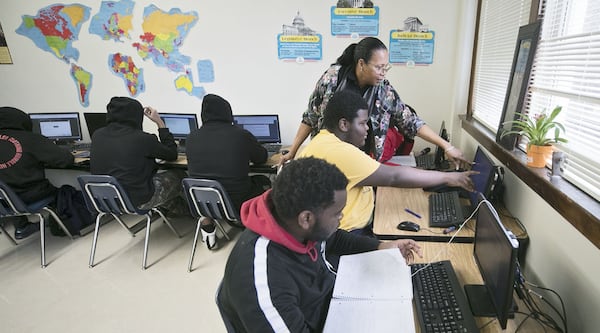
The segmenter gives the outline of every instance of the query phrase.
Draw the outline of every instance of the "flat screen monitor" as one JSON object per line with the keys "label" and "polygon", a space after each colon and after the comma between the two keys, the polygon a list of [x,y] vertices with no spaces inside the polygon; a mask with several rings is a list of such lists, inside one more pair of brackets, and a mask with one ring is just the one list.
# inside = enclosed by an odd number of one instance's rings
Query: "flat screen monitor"
{"label": "flat screen monitor", "polygon": [[107,114],[105,113],[93,113],[85,112],[84,117],[90,138],[91,138],[94,132],[98,129],[106,126],[107,122],[106,123],[106,118]]}
{"label": "flat screen monitor", "polygon": [[198,122],[196,114],[189,114],[167,113],[161,113],[160,116],[165,123],[166,126],[173,135],[174,139],[181,141],[186,140],[190,132],[198,128]]}
{"label": "flat screen monitor", "polygon": [[67,112],[65,113],[33,113],[29,114],[32,124],[32,131],[46,137],[59,143],[63,143],[78,141],[82,139],[81,132],[80,120],[78,112]]}
{"label": "flat screen monitor", "polygon": [[271,115],[234,115],[234,124],[248,131],[254,135],[260,143],[281,143],[279,120],[278,115],[273,114]]}
{"label": "flat screen monitor", "polygon": [[[434,161],[436,168],[440,169],[444,169],[448,167],[443,165],[445,161],[444,155],[444,151],[440,146],[436,146],[435,153],[435,157]],[[449,138],[445,126],[445,121],[442,121],[441,128],[440,126],[439,136],[445,140],[449,142]]]}
{"label": "flat screen monitor", "polygon": [[475,191],[468,194],[470,199],[472,209],[475,209],[479,202],[479,193],[483,194],[486,197],[490,197],[490,194],[493,183],[496,176],[495,167],[493,162],[479,145],[476,151],[471,170],[479,172],[478,174],[474,174],[470,176],[474,184]]}
{"label": "flat screen monitor", "polygon": [[502,330],[506,328],[508,318],[514,311],[513,295],[518,249],[519,245],[517,239],[505,229],[492,205],[480,193],[479,197],[482,201],[477,217],[474,244],[474,257],[484,282],[484,285],[464,285],[465,291],[472,311],[475,316],[497,317]]}

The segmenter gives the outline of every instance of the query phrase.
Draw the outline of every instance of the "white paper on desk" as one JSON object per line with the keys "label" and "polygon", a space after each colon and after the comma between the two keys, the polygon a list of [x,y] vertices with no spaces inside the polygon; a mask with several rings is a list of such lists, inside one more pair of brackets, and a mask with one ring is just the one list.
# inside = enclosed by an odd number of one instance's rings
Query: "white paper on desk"
{"label": "white paper on desk", "polygon": [[387,249],[352,255],[341,256],[334,287],[333,294],[323,332],[415,332],[413,309],[413,299],[411,272],[410,267],[406,265],[405,261],[398,249]]}
{"label": "white paper on desk", "polygon": [[404,166],[417,167],[416,160],[413,154],[412,153],[409,155],[397,155],[392,157],[388,162],[399,164]]}
{"label": "white paper on desk", "polygon": [[412,300],[413,294],[411,274],[410,268],[406,263],[399,250],[395,249],[380,250],[351,255],[340,256],[340,260],[333,292],[333,298],[373,299],[377,300],[394,299],[405,299]]}
{"label": "white paper on desk", "polygon": [[[399,332],[406,333],[415,332],[415,320],[412,309],[413,308],[412,301],[407,300],[377,301],[372,301],[364,300],[354,301],[333,299],[331,303],[328,315],[324,326],[323,333],[376,332]],[[356,302],[361,303],[358,307]]]}

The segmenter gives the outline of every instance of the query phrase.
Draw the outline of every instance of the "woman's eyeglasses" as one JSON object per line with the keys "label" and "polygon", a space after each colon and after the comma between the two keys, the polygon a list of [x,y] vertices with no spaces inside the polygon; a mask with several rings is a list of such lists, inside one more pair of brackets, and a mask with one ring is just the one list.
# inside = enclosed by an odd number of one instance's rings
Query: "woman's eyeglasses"
{"label": "woman's eyeglasses", "polygon": [[384,74],[388,72],[392,67],[392,65],[388,63],[388,64],[375,65],[371,65],[378,73],[382,73]]}

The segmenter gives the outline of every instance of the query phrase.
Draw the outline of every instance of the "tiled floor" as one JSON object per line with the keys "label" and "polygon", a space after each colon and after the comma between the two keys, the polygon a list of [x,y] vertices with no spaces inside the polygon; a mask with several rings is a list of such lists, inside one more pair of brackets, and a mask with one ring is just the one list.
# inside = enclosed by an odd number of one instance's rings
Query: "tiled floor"
{"label": "tiled floor", "polygon": [[0,331],[5,333],[42,332],[100,332],[105,333],[128,332],[224,332],[225,330],[214,301],[215,290],[222,277],[226,259],[240,231],[232,230],[233,241],[219,240],[220,249],[208,251],[203,243],[199,243],[192,272],[188,273],[187,268],[195,224],[191,218],[180,218],[173,221],[176,228],[185,234],[179,240],[163,222],[153,223],[150,239],[147,270],[142,270],[141,265],[144,239],[144,230],[133,237],[117,223],[113,221],[103,226],[100,230],[96,254],[96,266],[89,269],[88,264],[93,232],[73,240],[52,236],[47,228],[46,253],[48,265],[45,269],[40,268],[39,232],[13,246],[4,235],[0,235]]}

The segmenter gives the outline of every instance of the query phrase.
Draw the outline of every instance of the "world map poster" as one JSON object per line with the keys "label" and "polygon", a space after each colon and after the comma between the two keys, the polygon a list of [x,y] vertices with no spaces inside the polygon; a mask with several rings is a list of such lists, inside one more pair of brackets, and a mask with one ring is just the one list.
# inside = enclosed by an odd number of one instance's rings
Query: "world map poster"
{"label": "world map poster", "polygon": [[[123,80],[123,87],[130,96],[134,97],[145,91],[143,65],[153,65],[174,73],[173,86],[176,91],[181,91],[201,99],[206,93],[204,87],[195,85],[193,72],[196,71],[200,82],[214,82],[214,71],[211,59],[198,59],[194,68],[191,57],[180,52],[190,31],[198,21],[198,14],[194,11],[184,12],[176,7],[166,11],[154,5],[144,7],[141,27],[133,26],[135,2],[130,0],[103,1],[98,11],[90,20],[91,8],[80,4],[56,4],[41,8],[35,15],[23,15],[21,24],[15,32],[32,40],[39,49],[50,54],[68,66],[69,75],[74,81],[80,105],[88,107],[94,74],[85,69],[87,64],[78,64],[80,52],[98,52],[91,49],[79,50],[76,46],[80,36],[87,38],[92,35],[99,36],[103,42],[122,43],[124,48],[121,52],[106,54],[106,69]],[[89,21],[89,35],[81,32],[82,24]],[[132,32],[142,30],[142,35],[134,36]],[[137,54],[137,60],[142,59],[143,63],[136,63],[134,54]]]}

